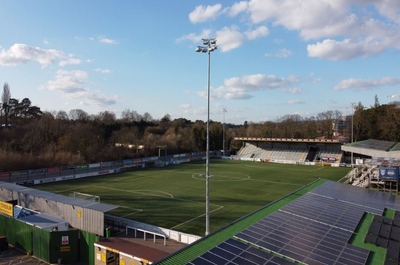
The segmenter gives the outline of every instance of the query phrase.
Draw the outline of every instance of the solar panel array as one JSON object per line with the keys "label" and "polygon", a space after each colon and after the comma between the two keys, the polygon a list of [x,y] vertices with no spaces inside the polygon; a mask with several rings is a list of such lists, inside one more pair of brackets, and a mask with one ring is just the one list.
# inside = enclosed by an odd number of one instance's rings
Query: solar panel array
{"label": "solar panel array", "polygon": [[227,264],[250,264],[248,265],[255,264],[276,264],[278,265],[293,264],[292,262],[286,259],[266,252],[248,245],[239,241],[232,239],[228,239],[228,240],[215,247],[201,256],[195,259],[187,264],[198,265],[204,265]]}
{"label": "solar panel array", "polygon": [[326,182],[321,185],[240,232],[233,237],[215,247],[193,260],[188,264],[294,264],[300,262],[306,264],[366,264],[370,251],[347,243],[366,211],[381,216],[386,206],[400,211],[400,205],[398,197],[391,194],[368,190],[334,182]]}
{"label": "solar panel array", "polygon": [[394,219],[392,219],[380,216],[375,216],[373,221],[366,236],[365,241],[366,243],[370,243],[382,247],[387,248],[386,258],[386,262],[385,264],[389,262],[389,265],[392,261],[395,265],[396,264],[400,263],[400,212],[396,210],[395,214]]}

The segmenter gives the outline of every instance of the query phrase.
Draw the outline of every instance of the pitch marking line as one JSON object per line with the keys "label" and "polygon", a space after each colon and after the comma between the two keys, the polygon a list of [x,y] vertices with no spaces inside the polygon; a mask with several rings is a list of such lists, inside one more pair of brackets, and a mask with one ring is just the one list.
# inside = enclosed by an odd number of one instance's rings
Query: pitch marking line
{"label": "pitch marking line", "polygon": [[121,208],[127,209],[133,212],[126,214],[122,216],[124,218],[128,216],[137,214],[138,213],[143,212],[143,210],[141,209],[128,207],[126,206],[118,206]]}
{"label": "pitch marking line", "polygon": [[[120,189],[107,187],[104,186],[94,185],[96,187],[107,189],[115,190],[130,193],[138,193],[146,195],[155,196],[166,198],[168,198],[168,197],[152,194],[146,193],[139,191],[133,191]],[[184,199],[176,198],[171,194],[166,192],[159,191],[155,191],[161,193],[168,194],[169,198],[180,201],[192,202],[193,203],[205,204],[205,202],[202,202]],[[188,220],[182,223],[176,225],[170,228],[171,229],[175,228],[193,221],[206,215],[202,214],[194,218]],[[224,208],[224,206],[215,204],[210,204],[210,206],[214,206],[218,208],[211,211],[210,212],[210,213],[215,212]],[[137,213],[146,210],[136,209],[134,210],[140,210],[133,213],[127,214],[122,217],[125,217],[131,215],[133,215]],[[135,209],[129,207],[123,206],[119,206],[121,207],[129,209]]]}
{"label": "pitch marking line", "polygon": [[[176,225],[170,228],[170,229],[174,229],[180,226],[184,225],[193,221],[202,217],[206,215],[205,213],[203,214],[202,214],[194,218],[188,220],[182,223]],[[223,206],[219,206],[219,207],[211,211],[210,212],[210,213],[215,212],[222,209],[223,208],[225,207]]]}
{"label": "pitch marking line", "polygon": [[[151,196],[166,198],[170,198],[174,199],[173,195],[169,193],[161,191],[153,190],[129,190],[114,188],[104,186],[94,185],[92,186],[111,190],[126,192],[127,193],[136,193]],[[153,194],[149,192],[154,192],[154,194]],[[160,194],[157,194],[158,193]]]}
{"label": "pitch marking line", "polygon": [[[235,173],[231,173],[229,171],[228,174],[234,174],[245,176],[245,178],[228,176],[224,176],[218,175],[216,178],[215,176],[209,177],[214,181],[242,181],[249,180],[252,178],[248,175]],[[199,180],[205,179],[205,176],[203,174],[199,173],[193,173],[192,176],[192,178],[197,179],[201,179]],[[217,179],[219,178],[227,178],[225,179]],[[227,173],[223,173],[226,174],[227,174]]]}

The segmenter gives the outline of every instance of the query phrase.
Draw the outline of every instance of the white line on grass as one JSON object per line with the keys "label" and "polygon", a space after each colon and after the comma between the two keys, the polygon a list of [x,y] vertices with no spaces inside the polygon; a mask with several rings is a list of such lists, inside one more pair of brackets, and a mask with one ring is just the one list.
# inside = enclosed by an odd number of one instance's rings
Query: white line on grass
{"label": "white line on grass", "polygon": [[284,182],[270,181],[264,180],[254,179],[252,178],[248,180],[253,181],[255,181],[267,183],[279,184],[286,185],[300,186],[304,186],[304,184],[288,183]]}
{"label": "white line on grass", "polygon": [[[202,214],[194,218],[188,220],[182,223],[176,225],[170,228],[170,229],[174,229],[180,226],[191,222],[204,216],[206,215],[204,214]],[[219,206],[219,207],[209,212],[211,213],[219,210],[225,207],[223,206]]]}
{"label": "white line on grass", "polygon": [[132,212],[122,216],[123,218],[131,215],[135,215],[137,213],[143,212],[143,210],[141,209],[128,207],[126,206],[118,206],[121,208],[129,209],[131,212],[132,210]]}
{"label": "white line on grass", "polygon": [[[151,190],[127,190],[115,188],[108,187],[96,185],[92,185],[95,187],[97,187],[111,190],[127,192],[128,193],[134,193],[146,195],[151,196],[166,198],[174,198],[172,194],[163,191]],[[150,192],[161,193],[159,194],[153,194],[148,192]],[[161,194],[164,194],[168,196],[162,196]]]}
{"label": "white line on grass", "polygon": [[[130,193],[138,193],[146,195],[155,196],[166,198],[165,196],[161,196],[137,191],[133,191],[120,189],[107,187],[104,186],[94,185],[96,187],[107,189],[115,190]],[[205,202],[202,202],[190,200],[186,199],[176,198],[171,194],[166,192],[159,191],[155,191],[157,192],[164,193],[169,195],[171,199],[181,201],[192,202],[201,204],[205,204]],[[200,218],[206,214],[203,214],[184,222],[174,226],[169,229],[171,229],[183,225],[199,218]],[[211,213],[219,210],[225,207],[221,205],[211,204],[209,205],[214,206],[218,207],[217,208],[209,212]],[[119,207],[124,207],[129,209],[131,207],[121,206]],[[128,215],[124,215],[123,217],[125,217],[132,214],[126,214]],[[136,211],[135,213],[131,213],[133,214],[137,213]],[[144,211],[146,210],[142,210],[140,211]]]}
{"label": "white line on grass", "polygon": [[[211,177],[212,181],[242,181],[249,180],[250,178],[250,176],[245,174],[233,173],[228,172],[228,174],[237,174],[245,176],[246,178],[237,177],[227,176],[222,176],[218,174],[217,176],[214,175]],[[192,178],[197,179],[201,179],[199,180],[205,179],[205,176],[203,174],[197,173],[193,173],[192,176]],[[225,179],[217,179],[219,178],[227,178]],[[226,174],[227,174],[227,172],[223,173]]]}

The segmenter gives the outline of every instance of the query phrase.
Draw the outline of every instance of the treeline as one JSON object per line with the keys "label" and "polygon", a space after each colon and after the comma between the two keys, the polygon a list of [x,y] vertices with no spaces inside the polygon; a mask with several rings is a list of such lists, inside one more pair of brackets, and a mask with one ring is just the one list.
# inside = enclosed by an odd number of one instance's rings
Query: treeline
{"label": "treeline", "polygon": [[[149,113],[139,114],[135,111],[127,109],[117,118],[113,112],[105,111],[91,116],[83,110],[77,109],[68,112],[62,111],[42,112],[39,107],[31,106],[29,99],[24,100],[24,109],[18,104],[7,104],[8,109],[6,113],[3,101],[0,118],[2,126],[0,133],[0,172],[29,169],[117,160],[131,158],[181,153],[205,151],[206,147],[206,122],[198,120],[192,121],[182,118],[172,120],[170,116],[166,114],[161,120],[153,119]],[[400,110],[397,103],[380,106],[376,99],[375,105],[367,108],[360,103],[354,108],[354,119],[351,123],[351,116],[344,119],[340,111],[328,111],[320,113],[315,117],[304,118],[299,115],[286,115],[275,120],[255,123],[246,121],[243,125],[225,124],[220,122],[210,121],[210,150],[222,150],[225,145],[225,150],[239,150],[242,144],[238,141],[234,141],[234,137],[320,138],[330,139],[341,136],[359,141],[371,138],[392,141],[399,141],[400,135]]]}

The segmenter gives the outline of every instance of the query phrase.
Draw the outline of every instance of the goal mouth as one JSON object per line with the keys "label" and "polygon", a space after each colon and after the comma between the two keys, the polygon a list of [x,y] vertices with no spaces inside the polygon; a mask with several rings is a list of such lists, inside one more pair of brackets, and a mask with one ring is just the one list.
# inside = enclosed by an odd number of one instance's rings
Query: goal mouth
{"label": "goal mouth", "polygon": [[68,196],[72,197],[85,200],[96,202],[100,202],[100,196],[96,195],[89,194],[85,193],[77,192],[73,192]]}

